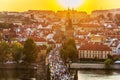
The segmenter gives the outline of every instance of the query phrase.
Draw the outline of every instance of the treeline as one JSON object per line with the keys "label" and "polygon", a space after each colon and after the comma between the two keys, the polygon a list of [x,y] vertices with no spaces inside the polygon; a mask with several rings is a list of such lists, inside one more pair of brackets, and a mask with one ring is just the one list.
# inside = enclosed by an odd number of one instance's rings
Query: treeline
{"label": "treeline", "polygon": [[20,62],[25,63],[32,63],[36,62],[36,60],[39,50],[38,52],[38,48],[32,39],[27,39],[24,44],[23,46],[22,44],[18,42],[10,43],[12,44],[5,42],[0,42],[0,63],[3,64],[7,62],[8,61],[16,62],[17,63],[22,63]]}
{"label": "treeline", "polygon": [[120,25],[120,14],[115,14],[115,15],[112,13],[108,13],[107,16],[107,18],[102,14],[97,17],[97,18],[98,21],[103,20],[107,20],[105,19],[115,22],[119,27]]}
{"label": "treeline", "polygon": [[102,21],[111,21],[115,22],[119,27],[120,25],[120,14],[119,13],[117,14],[109,13],[105,15],[106,14],[103,13],[99,14],[99,15],[95,17],[91,17],[89,14],[88,16],[81,19],[80,20],[79,24],[80,23],[84,23],[88,22],[97,21],[99,23]]}
{"label": "treeline", "polygon": [[0,23],[0,29],[6,29],[16,27],[18,26],[11,23],[9,23],[3,22],[5,23]]}
{"label": "treeline", "polygon": [[10,18],[14,18],[21,19],[22,16],[20,15],[15,16],[17,15],[8,15],[7,13],[5,14],[0,14],[0,18],[5,18],[9,19]]}

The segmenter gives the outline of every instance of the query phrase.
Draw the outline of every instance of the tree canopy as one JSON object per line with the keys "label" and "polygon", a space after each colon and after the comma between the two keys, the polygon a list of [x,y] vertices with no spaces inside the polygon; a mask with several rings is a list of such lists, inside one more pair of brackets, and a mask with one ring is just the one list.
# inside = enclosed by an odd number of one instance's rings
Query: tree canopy
{"label": "tree canopy", "polygon": [[73,59],[77,58],[78,54],[77,48],[76,47],[75,40],[73,39],[69,39],[63,44],[63,48],[61,50],[61,55],[62,57],[65,61],[69,59],[69,60],[73,60]]}
{"label": "tree canopy", "polygon": [[0,62],[3,63],[6,61],[7,61],[8,57],[8,55],[10,52],[9,44],[6,42],[1,42],[0,45]]}
{"label": "tree canopy", "polygon": [[11,50],[13,58],[13,60],[17,62],[18,64],[21,59],[22,61],[23,53],[22,55],[23,49],[23,45],[22,45],[18,42],[16,42],[11,45]]}
{"label": "tree canopy", "polygon": [[32,39],[28,38],[25,42],[23,50],[24,60],[23,58],[24,62],[29,63],[35,62],[38,54],[38,49],[35,43]]}
{"label": "tree canopy", "polygon": [[116,14],[115,17],[115,21],[118,26],[120,26],[120,14]]}

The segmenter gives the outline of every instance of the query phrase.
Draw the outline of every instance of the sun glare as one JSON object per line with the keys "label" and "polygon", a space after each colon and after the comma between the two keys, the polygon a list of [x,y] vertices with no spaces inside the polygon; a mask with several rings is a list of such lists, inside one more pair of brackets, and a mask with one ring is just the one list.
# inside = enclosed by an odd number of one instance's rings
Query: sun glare
{"label": "sun glare", "polygon": [[84,1],[82,0],[58,0],[59,3],[62,7],[67,8],[76,8],[82,5]]}

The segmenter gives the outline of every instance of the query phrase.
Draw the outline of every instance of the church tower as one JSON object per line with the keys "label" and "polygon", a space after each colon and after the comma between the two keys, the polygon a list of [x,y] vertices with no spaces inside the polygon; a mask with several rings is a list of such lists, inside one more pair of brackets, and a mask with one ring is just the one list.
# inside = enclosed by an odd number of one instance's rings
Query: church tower
{"label": "church tower", "polygon": [[66,39],[74,38],[74,30],[71,17],[70,14],[70,10],[68,9],[66,18],[65,27],[66,25],[65,29],[65,33]]}

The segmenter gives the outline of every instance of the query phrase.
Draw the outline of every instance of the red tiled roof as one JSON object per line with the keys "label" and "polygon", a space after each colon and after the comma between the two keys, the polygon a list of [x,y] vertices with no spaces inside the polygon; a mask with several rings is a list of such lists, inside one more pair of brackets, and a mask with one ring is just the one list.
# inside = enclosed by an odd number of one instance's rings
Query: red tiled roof
{"label": "red tiled roof", "polygon": [[88,41],[86,39],[76,38],[74,39],[79,43],[83,42],[81,43],[87,43]]}
{"label": "red tiled roof", "polygon": [[81,27],[89,27],[92,28],[90,27],[94,28],[98,28],[103,26],[96,24],[87,24],[83,23],[85,24],[80,24]]}
{"label": "red tiled roof", "polygon": [[58,44],[62,43],[62,41],[56,41],[57,45]]}
{"label": "red tiled roof", "polygon": [[39,50],[45,50],[47,48],[44,46],[38,46]]}
{"label": "red tiled roof", "polygon": [[78,49],[81,50],[87,50],[100,51],[112,51],[112,49],[106,45],[99,43],[94,43],[90,42],[92,43],[87,43],[83,45]]}
{"label": "red tiled roof", "polygon": [[114,38],[120,38],[120,35],[109,35],[109,37]]}
{"label": "red tiled roof", "polygon": [[77,35],[88,35],[88,32],[77,32]]}
{"label": "red tiled roof", "polygon": [[45,42],[47,41],[43,38],[35,37],[30,37],[36,42]]}
{"label": "red tiled roof", "polygon": [[48,44],[56,44],[52,41],[48,41]]}

